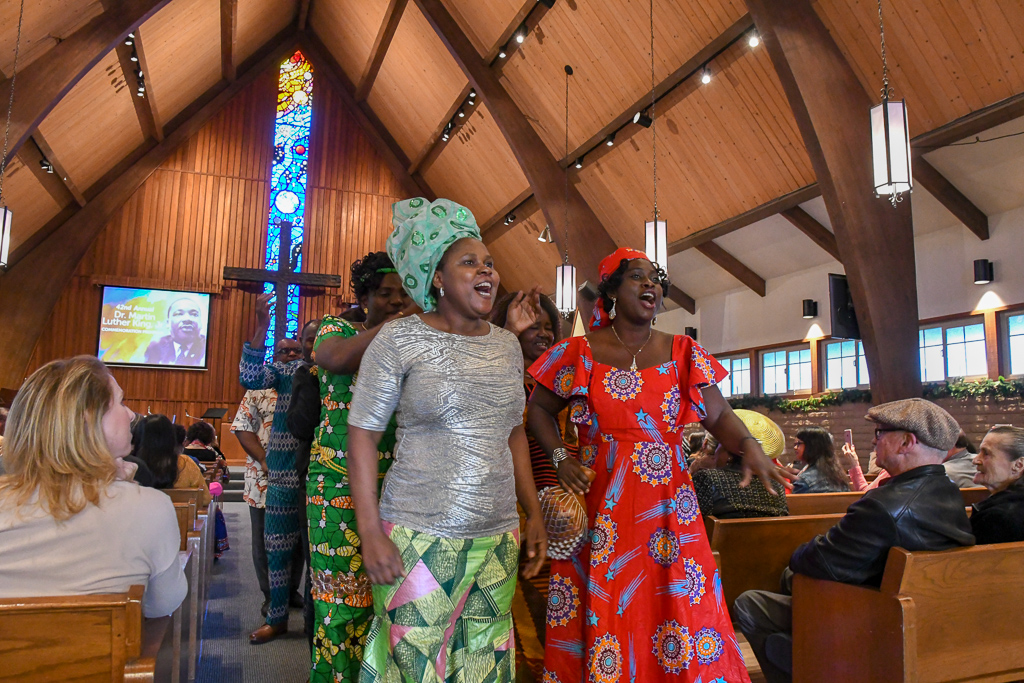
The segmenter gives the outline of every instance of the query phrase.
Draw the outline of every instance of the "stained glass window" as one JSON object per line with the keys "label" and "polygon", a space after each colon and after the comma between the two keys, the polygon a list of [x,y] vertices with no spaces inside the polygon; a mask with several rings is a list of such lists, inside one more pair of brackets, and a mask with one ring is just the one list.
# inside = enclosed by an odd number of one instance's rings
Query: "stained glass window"
{"label": "stained glass window", "polygon": [[[297,251],[303,242],[310,132],[312,112],[313,68],[301,51],[297,51],[281,64],[275,127],[274,154],[271,172],[271,186],[265,266],[269,270],[278,270],[281,259],[290,255],[279,255],[281,221],[291,222],[291,240],[296,272],[301,271],[301,253]],[[289,285],[287,289],[287,336],[298,335],[299,291],[298,285]],[[275,315],[272,301],[272,317],[266,344],[269,355],[274,343]],[[265,283],[265,292],[274,292],[273,283]]]}

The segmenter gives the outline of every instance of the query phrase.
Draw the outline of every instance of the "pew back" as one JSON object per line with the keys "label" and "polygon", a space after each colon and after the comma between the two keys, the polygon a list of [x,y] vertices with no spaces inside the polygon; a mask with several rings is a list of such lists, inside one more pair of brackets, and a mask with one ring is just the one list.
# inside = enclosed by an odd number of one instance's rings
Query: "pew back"
{"label": "pew back", "polygon": [[[824,493],[792,494],[787,496],[787,505],[791,516],[816,515],[840,513],[845,513],[848,507],[863,496],[863,492],[841,492],[837,493]],[[970,506],[988,497],[989,491],[982,487],[960,489],[965,506]]]}
{"label": "pew back", "polygon": [[720,555],[719,566],[726,604],[731,608],[733,601],[744,591],[754,589],[778,591],[781,574],[788,565],[793,551],[802,544],[825,532],[841,519],[842,514],[789,517],[735,519],[723,520],[712,518],[711,549]]}

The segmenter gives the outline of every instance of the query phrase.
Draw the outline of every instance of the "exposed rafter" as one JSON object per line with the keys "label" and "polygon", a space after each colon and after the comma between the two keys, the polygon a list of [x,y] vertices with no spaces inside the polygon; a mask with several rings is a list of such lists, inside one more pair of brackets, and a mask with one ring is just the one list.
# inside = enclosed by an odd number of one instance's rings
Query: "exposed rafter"
{"label": "exposed rafter", "polygon": [[696,304],[694,298],[675,285],[670,285],[669,290],[668,298],[674,302],[689,313],[694,314],[696,310]]}
{"label": "exposed rafter", "polygon": [[921,156],[912,161],[913,177],[948,210],[981,240],[987,240],[989,236],[989,217],[964,195],[947,179],[936,169]]}
{"label": "exposed rafter", "polygon": [[[7,159],[12,158],[46,116],[72,87],[131,31],[167,4],[171,0],[120,0],[106,11],[91,20],[22,70],[18,75],[18,82],[29,85],[18,88],[11,116],[10,143]],[[0,85],[0,92],[10,92],[10,79],[5,79]]]}
{"label": "exposed rafter", "polygon": [[696,246],[697,250],[706,256],[750,289],[763,298],[766,294],[766,284],[764,279],[734,256],[713,241],[709,241]]}
{"label": "exposed rafter", "polygon": [[55,202],[61,207],[77,203],[77,201],[61,178],[57,173],[55,165],[52,172],[43,169],[44,155],[31,137],[18,152],[17,157],[29,170],[36,178]]}
{"label": "exposed rafter", "polygon": [[524,218],[533,214],[541,209],[531,189],[527,188],[485,221],[479,224],[483,242],[490,244],[516,226],[516,222],[506,224],[505,219],[509,214],[517,214]]}
{"label": "exposed rafter", "polygon": [[[535,0],[526,0],[523,6],[501,34],[496,42],[484,57],[484,61],[500,71],[504,65],[509,62],[512,56],[519,48],[520,44],[513,39],[514,33],[523,26],[529,35],[539,24],[549,9],[546,5]],[[506,55],[503,59],[498,56],[502,47],[505,47]]]}
{"label": "exposed rafter", "polygon": [[975,135],[1012,120],[1024,116],[1024,92],[1022,92],[972,112],[931,131],[916,136],[911,140],[913,153],[917,156]]}
{"label": "exposed rafter", "polygon": [[104,188],[83,207],[10,266],[0,288],[0,318],[6,323],[0,326],[0,346],[11,350],[6,356],[7,363],[0,368],[0,386],[19,386],[36,342],[56,302],[83,256],[110,218],[160,165],[241,91],[295,48],[294,33],[269,43],[258,60],[230,86],[217,85],[204,106],[185,122],[178,126],[133,165]]}
{"label": "exposed rafter", "polygon": [[297,29],[300,31],[305,31],[307,26],[310,8],[311,4],[311,0],[300,0],[299,9],[297,17]]}
{"label": "exposed rafter", "polygon": [[235,80],[237,72],[235,58],[237,51],[237,24],[238,0],[220,0],[221,57],[222,77],[229,83]]}
{"label": "exposed rafter", "polygon": [[411,160],[410,173],[424,173],[436,160],[445,147],[444,132],[449,122],[455,121],[455,125],[449,132],[449,138],[453,136],[461,127],[467,123],[473,112],[469,111],[465,118],[457,119],[455,116],[459,109],[465,106],[469,94],[472,88],[468,82],[455,101],[446,113],[445,117],[432,134],[415,159]]}
{"label": "exposed rafter", "polygon": [[33,137],[33,139],[38,148],[54,168],[55,174],[64,184],[79,206],[84,206],[86,203],[86,198],[81,190],[69,176],[66,169],[63,165],[58,157],[45,139],[40,131],[36,131]]}
{"label": "exposed rafter", "polygon": [[779,213],[837,261],[842,261],[834,235],[823,225],[799,206],[792,207]]}
{"label": "exposed rafter", "polygon": [[424,196],[432,200],[437,196],[421,176],[408,173],[409,161],[393,138],[372,111],[366,102],[356,102],[353,95],[354,87],[328,50],[313,32],[301,32],[300,37],[301,45],[307,55],[334,86],[349,107],[356,120],[396,177],[402,184],[404,191],[411,196]]}
{"label": "exposed rafter", "polygon": [[[131,95],[140,127],[144,137],[162,141],[164,137],[162,128],[154,111],[151,84],[146,82],[144,96],[140,97],[137,92],[140,82],[136,72],[145,74],[145,64],[141,32],[136,30],[132,46],[126,46],[122,40],[116,50],[125,81]],[[133,50],[139,62],[131,61]]]}
{"label": "exposed rafter", "polygon": [[356,101],[362,102],[368,97],[402,17],[408,0],[390,0],[380,27],[370,52],[369,57],[355,90],[354,97]]}
{"label": "exposed rafter", "polygon": [[[599,260],[615,249],[615,243],[575,186],[570,185],[565,193],[565,176],[537,133],[499,81],[497,75],[481,58],[465,34],[440,0],[416,0],[417,5],[487,106],[490,113],[517,159],[560,246],[568,249],[583,279],[596,275]],[[563,245],[566,214],[574,228],[570,236],[570,245]]]}

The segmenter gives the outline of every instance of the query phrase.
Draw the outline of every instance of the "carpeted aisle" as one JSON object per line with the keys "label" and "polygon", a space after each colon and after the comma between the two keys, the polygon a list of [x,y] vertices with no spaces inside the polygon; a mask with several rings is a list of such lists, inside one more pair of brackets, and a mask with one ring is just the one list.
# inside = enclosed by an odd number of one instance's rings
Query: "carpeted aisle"
{"label": "carpeted aisle", "polygon": [[303,628],[301,609],[291,609],[289,615],[289,633],[264,645],[250,645],[247,635],[263,623],[260,611],[263,598],[258,586],[252,563],[249,512],[245,503],[225,503],[223,507],[231,548],[214,565],[203,637],[202,654],[197,671],[196,683],[298,683],[308,680],[310,656]]}

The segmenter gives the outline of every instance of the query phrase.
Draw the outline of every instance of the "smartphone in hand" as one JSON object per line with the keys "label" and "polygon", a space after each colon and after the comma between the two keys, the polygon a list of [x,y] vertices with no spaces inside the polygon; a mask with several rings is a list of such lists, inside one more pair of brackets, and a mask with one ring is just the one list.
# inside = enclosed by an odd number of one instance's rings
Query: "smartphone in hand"
{"label": "smartphone in hand", "polygon": [[852,447],[853,443],[852,430],[847,428],[844,432],[844,442]]}

